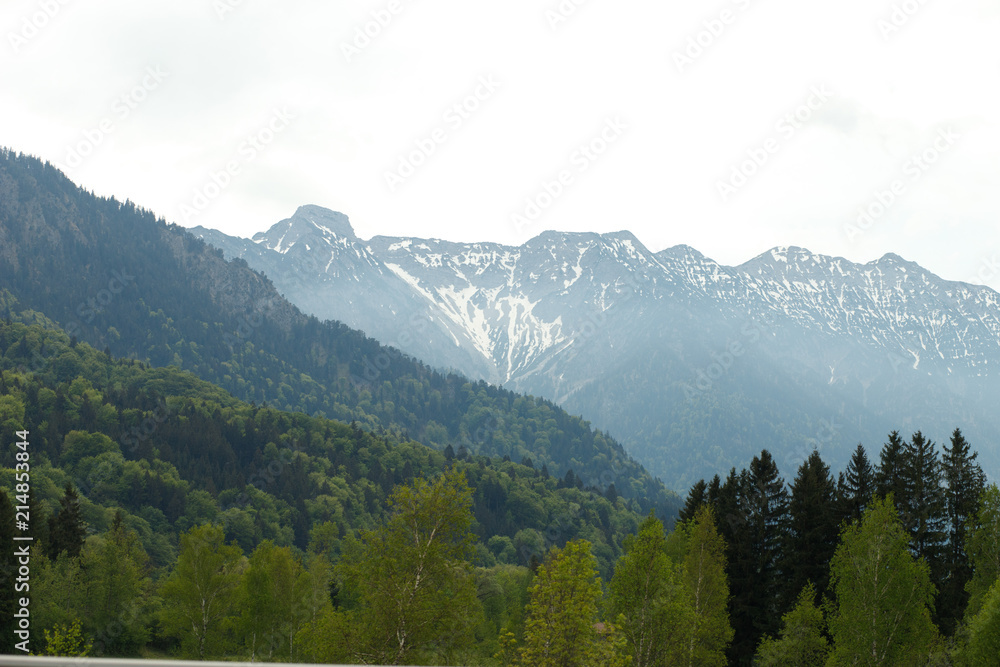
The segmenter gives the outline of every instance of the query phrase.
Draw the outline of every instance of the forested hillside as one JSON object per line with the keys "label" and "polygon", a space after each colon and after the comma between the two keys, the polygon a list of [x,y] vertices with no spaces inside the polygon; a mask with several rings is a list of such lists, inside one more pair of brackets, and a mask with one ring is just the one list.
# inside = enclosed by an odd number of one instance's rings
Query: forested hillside
{"label": "forested hillside", "polygon": [[[93,608],[103,597],[75,588],[74,578],[56,562],[63,549],[80,558],[82,571],[98,567],[96,559],[127,556],[101,552],[118,529],[136,559],[135,595],[143,598],[129,635],[105,649],[112,653],[133,652],[156,636],[148,627],[157,602],[147,589],[178,560],[181,533],[208,522],[220,529],[219,539],[249,554],[265,543],[298,554],[319,551],[337,561],[347,538],[381,525],[387,513],[387,498],[397,484],[412,483],[415,477],[435,477],[450,467],[470,485],[470,557],[481,567],[537,564],[550,547],[583,537],[593,544],[601,575],[608,577],[625,537],[639,526],[638,503],[608,491],[586,490],[577,478],[558,479],[529,465],[464,453],[440,452],[389,433],[364,432],[355,425],[245,403],[184,371],[170,367],[157,369],[133,360],[118,360],[39,324],[4,321],[0,326],[0,437],[5,444],[18,440],[16,433],[30,426],[31,525],[39,554],[33,561],[36,631],[80,619],[91,636],[134,601],[122,592],[107,608]],[[13,457],[5,456],[0,489],[16,490]],[[12,499],[4,506],[3,541],[9,545],[13,522]],[[13,590],[5,567],[4,609],[10,606]],[[75,512],[84,531],[66,530],[64,525]],[[22,319],[44,321],[43,315],[27,312]]]}
{"label": "forested hillside", "polygon": [[[76,187],[57,169],[38,160],[5,150],[0,151],[0,282],[24,307],[43,312],[73,337],[120,358],[133,358],[157,367],[170,365],[185,369],[247,401],[357,423],[363,430],[384,429],[442,450],[448,446],[484,455],[530,461],[561,478],[569,472],[606,491],[613,483],[617,492],[666,517],[678,508],[678,498],[647,473],[611,437],[546,401],[437,372],[344,326],[304,316],[276,293],[271,283],[240,260],[230,262],[179,227],[170,225],[130,203],[98,198]],[[0,306],[0,317],[10,312],[10,306]]]}
{"label": "forested hillside", "polygon": [[[17,321],[0,321],[0,437],[6,443],[24,442],[31,461],[0,469],[0,542],[20,534],[14,510],[30,515],[33,650],[54,655],[165,656],[394,664],[643,666],[660,665],[994,664],[1000,633],[1000,492],[981,475],[974,450],[958,429],[941,451],[918,432],[907,440],[892,432],[874,464],[860,444],[846,470],[836,476],[814,451],[787,485],[766,449],[744,470],[694,486],[672,532],[654,514],[641,519],[637,502],[507,460],[438,451],[388,433],[365,432],[353,425],[245,403],[185,371],[112,358],[49,327],[44,315],[24,310]],[[5,550],[0,563],[3,637],[12,638],[14,551]],[[30,492],[18,486],[30,472]]]}

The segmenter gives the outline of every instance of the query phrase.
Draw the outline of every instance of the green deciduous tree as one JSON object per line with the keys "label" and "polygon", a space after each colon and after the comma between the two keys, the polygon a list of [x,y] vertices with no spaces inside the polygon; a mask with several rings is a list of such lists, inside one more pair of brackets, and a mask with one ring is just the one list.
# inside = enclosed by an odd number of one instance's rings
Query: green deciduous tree
{"label": "green deciduous tree", "polygon": [[354,615],[341,609],[335,609],[331,606],[325,609],[313,620],[307,623],[296,635],[296,644],[303,659],[314,662],[343,664],[351,661],[360,644],[368,640]]}
{"label": "green deciduous tree", "polygon": [[44,629],[43,634],[45,641],[44,655],[49,656],[82,657],[89,656],[92,649],[92,642],[85,638],[79,620],[75,620],[71,625],[58,624],[50,630]]}
{"label": "green deciduous tree", "polygon": [[242,571],[245,566],[242,551],[238,546],[224,544],[224,532],[221,527],[207,524],[192,529],[181,536],[178,560],[173,572],[165,580],[160,591],[164,604],[161,619],[165,635],[179,638],[187,655],[201,659],[222,653],[223,623],[236,609],[237,591]]}
{"label": "green deciduous tree", "polygon": [[303,567],[299,567],[299,573],[293,588],[293,601],[289,623],[288,638],[288,654],[291,660],[296,660],[297,649],[296,638],[299,632],[308,624],[315,621],[332,606],[331,594],[332,568],[326,555],[321,553],[309,554]]}
{"label": "green deciduous tree", "polygon": [[70,558],[64,554],[58,559],[53,561],[44,556],[39,549],[33,547],[31,551],[31,576],[30,589],[32,600],[32,625],[37,629],[53,628],[57,625],[70,626],[74,621],[82,619],[85,614],[86,580],[84,572],[80,569],[80,558]]}
{"label": "green deciduous tree", "polygon": [[987,593],[979,611],[968,622],[968,642],[959,653],[958,664],[973,667],[989,665],[996,665],[1000,660],[1000,580],[998,580]]}
{"label": "green deciduous tree", "polygon": [[692,666],[720,666],[726,664],[726,651],[733,638],[733,629],[730,623],[728,610],[729,592],[725,555],[726,545],[716,527],[714,510],[708,506],[702,506],[696,512],[693,520],[674,530],[684,532],[683,575],[686,579],[695,622],[689,626],[689,635],[684,639],[685,649],[682,659],[676,664]]}
{"label": "green deciduous tree", "polygon": [[463,472],[453,469],[433,481],[417,478],[408,486],[397,487],[391,498],[391,517],[382,528],[364,533],[360,544],[348,544],[339,568],[346,589],[358,602],[357,620],[363,640],[355,646],[355,658],[367,662],[394,664],[411,661],[428,653],[449,654],[468,646],[482,613],[468,559],[471,551],[471,492]]}
{"label": "green deciduous tree", "polygon": [[627,641],[635,666],[640,667],[666,664],[678,664],[686,648],[685,639],[693,634],[695,615],[682,567],[672,562],[666,555],[666,540],[662,523],[651,514],[643,522],[637,535],[629,535],[624,542],[625,553],[619,560],[610,583],[609,618],[618,619],[618,628]]}
{"label": "green deciduous tree", "polygon": [[[487,569],[479,568],[476,572],[478,595],[483,604],[485,619],[487,641],[497,638],[511,632],[515,641],[523,641],[524,616],[529,597],[528,591],[531,586],[534,575],[528,567],[506,564],[500,564]],[[497,645],[492,647],[491,653],[495,653],[501,646]]]}
{"label": "green deciduous tree", "polygon": [[779,639],[767,636],[763,639],[756,653],[756,664],[760,667],[785,667],[791,665],[798,667],[822,666],[826,663],[830,650],[829,642],[824,635],[825,624],[822,611],[815,603],[817,593],[811,582],[802,589],[792,610],[782,616],[782,627]]}
{"label": "green deciduous tree", "polygon": [[126,529],[120,511],[116,516],[111,529],[100,538],[90,538],[83,552],[82,567],[86,576],[86,613],[84,617],[85,626],[95,637],[94,654],[133,655],[149,640],[148,621],[148,600],[151,584],[148,574],[148,557],[135,531]]}
{"label": "green deciduous tree", "polygon": [[590,667],[625,664],[624,658],[619,654],[613,628],[605,626],[603,633],[598,621],[598,602],[602,595],[600,582],[597,577],[596,558],[591,554],[590,545],[585,539],[567,542],[563,549],[553,548],[544,564],[539,566],[528,607],[524,641],[519,657],[521,664],[534,667]]}
{"label": "green deciduous tree", "polygon": [[991,484],[981,494],[977,510],[969,520],[967,526],[967,539],[966,548],[973,570],[972,576],[966,587],[969,597],[966,613],[970,616],[978,613],[989,590],[1000,577],[1000,488],[995,484]]}
{"label": "green deciduous tree", "polygon": [[938,634],[931,620],[931,609],[934,595],[927,564],[910,554],[908,533],[901,524],[891,498],[876,500],[866,512],[861,523],[846,528],[831,564],[831,582],[835,590],[837,606],[829,622],[834,648],[830,665],[897,665],[922,664]]}
{"label": "green deciduous tree", "polygon": [[247,568],[243,574],[238,595],[238,604],[241,614],[237,624],[242,641],[251,661],[274,659],[275,655],[289,658],[294,634],[293,613],[295,586],[301,569],[288,547],[279,547],[269,540],[264,540],[253,552],[249,558]]}

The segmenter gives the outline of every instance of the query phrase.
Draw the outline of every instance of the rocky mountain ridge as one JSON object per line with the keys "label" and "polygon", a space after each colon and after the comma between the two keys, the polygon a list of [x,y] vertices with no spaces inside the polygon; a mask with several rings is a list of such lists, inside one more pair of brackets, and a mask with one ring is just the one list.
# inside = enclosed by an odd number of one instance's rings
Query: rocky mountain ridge
{"label": "rocky mountain ridge", "polygon": [[[653,253],[628,231],[601,234],[545,232],[520,246],[377,236],[365,242],[356,236],[346,216],[310,205],[248,241],[198,227],[191,232],[265,273],[290,300],[318,317],[340,320],[429,363],[552,399],[619,437],[659,475],[668,471],[656,465],[656,450],[686,450],[703,467],[740,460],[719,409],[731,416],[764,409],[769,425],[755,428],[735,444],[737,451],[763,445],[800,452],[818,444],[814,434],[840,415],[831,459],[861,438],[876,448],[885,428],[912,424],[943,440],[948,423],[991,439],[1000,433],[987,405],[999,395],[996,369],[1000,363],[1000,295],[991,288],[946,280],[892,253],[863,264],[794,247],[776,247],[736,267],[723,266],[684,244]],[[677,433],[677,423],[692,419],[704,431],[694,438]]]}

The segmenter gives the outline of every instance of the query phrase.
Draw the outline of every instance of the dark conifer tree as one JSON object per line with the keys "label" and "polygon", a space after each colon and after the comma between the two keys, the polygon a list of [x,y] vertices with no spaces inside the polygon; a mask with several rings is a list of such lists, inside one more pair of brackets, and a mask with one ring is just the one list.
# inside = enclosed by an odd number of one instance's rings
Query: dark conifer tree
{"label": "dark conifer tree", "polygon": [[707,491],[708,486],[703,479],[695,483],[692,487],[688,495],[684,506],[679,513],[679,521],[686,522],[693,519],[698,508],[703,504],[708,502]]}
{"label": "dark conifer tree", "polygon": [[[746,517],[742,512],[739,504],[740,490],[743,483],[741,478],[746,476],[745,468],[740,475],[733,466],[724,482],[714,488],[717,489],[713,503],[716,513],[719,531],[725,539],[730,556],[735,548],[736,541],[742,537],[741,529],[746,522]],[[708,490],[712,491],[712,485]]]}
{"label": "dark conifer tree", "polygon": [[111,528],[109,532],[111,534],[120,534],[127,530],[126,529],[124,521],[124,517],[120,509],[115,511]]}
{"label": "dark conifer tree", "polygon": [[715,507],[720,495],[721,487],[721,480],[718,474],[716,474],[709,483],[706,492],[706,498],[708,503]]}
{"label": "dark conifer tree", "polygon": [[875,493],[881,498],[893,493],[898,511],[902,509],[902,503],[906,492],[903,485],[902,476],[905,454],[904,450],[905,444],[895,429],[889,435],[888,441],[884,444],[880,454],[880,461],[875,470]]}
{"label": "dark conifer tree", "polygon": [[978,452],[973,452],[962,434],[960,429],[956,428],[951,436],[950,445],[945,445],[942,463],[943,475],[946,484],[945,505],[947,520],[946,530],[948,537],[945,580],[939,595],[938,609],[943,631],[952,632],[956,621],[962,617],[968,600],[968,595],[965,588],[972,575],[972,569],[965,551],[966,539],[966,525],[970,516],[975,513],[986,482],[985,475],[977,462]]}
{"label": "dark conifer tree", "polygon": [[82,549],[86,536],[86,530],[80,507],[79,498],[71,483],[67,483],[63,498],[60,502],[60,508],[58,513],[49,520],[49,529],[48,556],[54,560],[64,551],[72,558],[78,557]]}
{"label": "dark conifer tree", "polygon": [[614,483],[610,483],[605,493],[606,499],[613,504],[617,501],[618,497],[617,490]]}
{"label": "dark conifer tree", "polygon": [[788,491],[768,450],[763,450],[740,475],[738,489],[738,505],[744,521],[738,522],[735,529],[731,563],[731,621],[735,634],[729,652],[731,664],[751,664],[757,645],[764,634],[777,634],[781,618],[782,571],[782,549],[787,539],[788,509]]}
{"label": "dark conifer tree", "polygon": [[870,504],[875,490],[875,473],[867,456],[864,446],[860,442],[856,448],[847,467],[845,472],[841,474],[841,480],[838,484],[838,494],[841,516],[841,521],[851,522],[860,520],[864,512]]}
{"label": "dark conifer tree", "polygon": [[813,584],[817,594],[816,604],[829,585],[829,564],[837,547],[839,535],[836,503],[837,491],[828,466],[823,462],[818,452],[814,450],[809,457],[799,468],[791,489],[789,504],[789,526],[787,544],[783,551],[783,566],[784,589],[783,608],[791,610],[803,588],[809,583]]}
{"label": "dark conifer tree", "polygon": [[941,464],[935,444],[917,431],[905,445],[902,472],[903,497],[896,502],[901,508],[904,527],[909,531],[911,549],[917,557],[923,557],[930,566],[932,581],[940,589],[943,573],[944,552],[946,536],[945,529],[946,516]]}
{"label": "dark conifer tree", "polygon": [[[734,629],[734,643],[741,640],[743,644],[750,644],[744,636],[752,633],[753,623],[750,593],[750,587],[754,575],[746,513],[741,499],[746,495],[749,474],[745,468],[738,474],[733,466],[723,482],[715,487],[713,507],[716,513],[718,529],[724,540],[725,546],[727,576],[730,586],[729,612],[731,625]],[[731,665],[737,650],[732,643],[727,652]],[[710,494],[714,486],[710,485]]]}

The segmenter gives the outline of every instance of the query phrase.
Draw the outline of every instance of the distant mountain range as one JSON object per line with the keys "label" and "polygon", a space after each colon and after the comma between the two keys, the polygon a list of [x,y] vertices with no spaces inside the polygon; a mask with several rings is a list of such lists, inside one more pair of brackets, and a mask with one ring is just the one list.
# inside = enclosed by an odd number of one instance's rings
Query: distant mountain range
{"label": "distant mountain range", "polygon": [[836,469],[859,441],[877,451],[890,429],[918,430],[940,442],[958,425],[978,450],[989,475],[998,473],[1000,434],[1000,294],[987,287],[948,281],[893,253],[863,265],[793,247],[777,247],[736,267],[723,266],[683,244],[653,254],[629,231],[606,234],[546,232],[520,246],[377,236],[367,241],[357,238],[346,215],[308,205],[250,240],[199,227],[191,232],[268,276],[289,301],[319,318],[337,320],[437,367],[551,399],[622,440],[631,454],[672,487],[682,489],[697,479],[743,465],[764,446],[772,450],[787,475],[815,446]]}
{"label": "distant mountain range", "polygon": [[[0,147],[0,319],[29,319],[30,323],[56,328],[117,358],[131,358],[157,367],[172,366],[184,369],[250,403],[333,419],[404,442],[411,439],[462,458],[468,454],[525,462],[569,485],[625,499],[640,515],[652,510],[669,522],[676,514],[680,500],[627,454],[617,441],[544,399],[522,395],[456,374],[442,374],[338,322],[324,322],[305,314],[278,294],[271,282],[240,259],[225,261],[222,252],[128,201],[100,198],[77,187],[52,165]],[[68,382],[81,373],[72,358],[51,358],[43,344],[37,354],[39,368],[53,369],[59,381]],[[355,285],[347,298],[374,308],[389,285]],[[349,264],[355,246],[344,243],[340,277],[364,273],[364,256]],[[345,219],[330,215],[322,232],[332,241],[351,232]],[[185,451],[196,444],[153,440],[151,444]]]}

